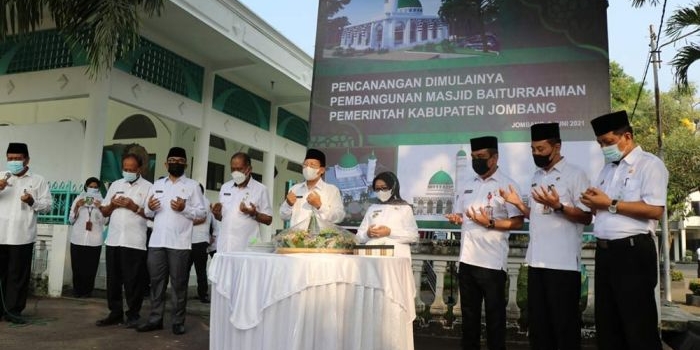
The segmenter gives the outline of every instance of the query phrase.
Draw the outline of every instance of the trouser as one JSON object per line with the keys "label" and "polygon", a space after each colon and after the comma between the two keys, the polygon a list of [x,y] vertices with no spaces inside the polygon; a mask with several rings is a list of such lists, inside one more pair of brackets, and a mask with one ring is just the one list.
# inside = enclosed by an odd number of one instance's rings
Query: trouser
{"label": "trouser", "polygon": [[528,304],[529,336],[530,348],[536,350],[573,350],[581,348],[581,327],[579,305],[581,290],[581,275],[579,271],[570,271],[530,267],[528,269],[528,282],[527,286]]}
{"label": "trouser", "polygon": [[34,243],[18,245],[0,245],[0,287],[2,294],[0,309],[0,316],[6,312],[15,316],[19,316],[26,306],[31,269]]}
{"label": "trouser", "polygon": [[658,318],[654,290],[657,283],[657,253],[655,244],[650,234],[642,234],[627,238],[615,240],[602,240],[598,239],[595,260],[595,316],[597,344],[600,350],[641,350],[650,349],[657,350],[662,349],[658,326]]}
{"label": "trouser", "polygon": [[95,279],[99,263],[102,246],[90,246],[78,245],[71,243],[70,247],[72,272],[73,276],[73,294],[76,296],[88,296],[93,292],[94,288]]}
{"label": "trouser", "polygon": [[128,307],[126,314],[128,320],[134,320],[139,318],[143,300],[143,290],[144,274],[146,274],[146,251],[142,250],[118,246],[106,246],[106,255],[107,293],[108,307],[110,311],[110,316],[117,317],[121,317],[123,312],[123,305],[122,288]]}
{"label": "trouser", "polygon": [[463,322],[462,327],[462,349],[467,350],[480,349],[481,323],[481,307],[483,299],[485,306],[487,349],[492,350],[500,350],[505,349],[506,326],[506,297],[505,285],[507,276],[505,271],[491,269],[460,263],[459,268],[459,282]]}
{"label": "trouser", "polygon": [[208,296],[208,283],[206,266],[208,257],[206,251],[209,244],[208,242],[202,242],[198,243],[193,243],[192,246],[187,272],[188,270],[188,281],[189,279],[189,272],[194,264],[197,282],[197,292],[200,299]]}
{"label": "trouser", "polygon": [[148,323],[162,323],[165,309],[165,295],[169,279],[170,279],[172,290],[172,324],[181,324],[185,322],[185,317],[187,294],[187,288],[189,272],[188,266],[190,255],[190,250],[181,250],[165,248],[149,248],[148,253],[148,268],[151,279],[151,312]]}

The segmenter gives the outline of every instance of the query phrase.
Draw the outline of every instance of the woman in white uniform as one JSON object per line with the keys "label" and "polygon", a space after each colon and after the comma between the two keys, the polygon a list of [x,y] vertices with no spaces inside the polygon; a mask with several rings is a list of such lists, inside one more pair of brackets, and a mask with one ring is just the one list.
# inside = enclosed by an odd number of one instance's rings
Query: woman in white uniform
{"label": "woman in white uniform", "polygon": [[79,298],[90,297],[93,289],[103,242],[103,228],[106,220],[98,209],[103,199],[100,190],[102,185],[99,179],[92,177],[87,179],[83,191],[73,202],[69,220],[72,225],[70,241],[71,262],[73,278],[73,296]]}
{"label": "woman in white uniform", "polygon": [[371,205],[367,210],[364,218],[357,232],[357,241],[371,245],[394,245],[394,255],[400,257],[411,257],[409,244],[418,240],[418,230],[411,205],[401,198],[399,181],[393,172],[384,172],[379,174],[374,178],[372,186],[379,203]]}

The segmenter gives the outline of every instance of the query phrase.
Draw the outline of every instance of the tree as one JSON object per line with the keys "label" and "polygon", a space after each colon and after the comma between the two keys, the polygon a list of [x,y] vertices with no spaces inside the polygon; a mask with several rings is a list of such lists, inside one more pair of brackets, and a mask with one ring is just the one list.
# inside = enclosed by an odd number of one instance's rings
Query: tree
{"label": "tree", "polygon": [[[695,6],[691,7],[677,9],[669,19],[666,32],[674,41],[678,40],[684,37],[700,31],[700,4],[696,4]],[[688,70],[692,64],[700,58],[700,46],[696,43],[691,42],[679,49],[671,63],[675,71],[675,81],[683,88],[688,88]]]}
{"label": "tree", "polygon": [[319,13],[317,25],[320,28],[325,28],[325,30],[319,30],[317,33],[316,46],[316,57],[323,57],[323,48],[330,48],[339,45],[343,29],[347,26],[351,24],[346,16],[344,16],[333,18],[337,13],[350,3],[351,0],[320,0],[319,7]]}
{"label": "tree", "polygon": [[[667,21],[666,34],[671,37],[672,42],[676,41],[696,33],[700,32],[700,3],[690,7],[683,7],[676,9]],[[689,88],[688,75],[688,70],[693,63],[700,59],[700,45],[691,41],[689,44],[680,48],[674,57],[671,63],[675,71],[674,73],[676,82],[683,90]],[[660,3],[660,0],[632,0],[632,6],[639,7],[648,4],[654,6]]]}
{"label": "tree", "polygon": [[84,50],[89,65],[88,72],[93,77],[100,73],[109,71],[120,56],[135,49],[139,41],[139,30],[140,16],[144,14],[149,17],[159,15],[164,5],[164,0],[113,0],[109,1],[99,0],[0,0],[0,42],[16,34],[20,37],[41,28],[45,23],[45,11],[55,23],[56,29],[63,35],[71,50]]}
{"label": "tree", "polygon": [[[665,153],[664,161],[669,173],[668,198],[668,210],[676,219],[685,216],[685,202],[688,195],[692,192],[700,188],[700,139],[696,133],[696,121],[700,115],[694,108],[698,101],[694,97],[697,89],[691,83],[687,89],[676,88],[668,92],[661,93],[660,100],[663,137]],[[639,99],[637,110],[631,120],[634,132],[635,141],[646,151],[654,153],[658,152],[656,119],[652,94],[648,90],[643,89]],[[625,109],[630,113],[635,104],[640,85],[631,76],[627,75],[617,63],[611,62],[610,69],[612,106],[613,110]]]}
{"label": "tree", "polygon": [[492,22],[495,18],[498,12],[498,3],[494,0],[443,0],[438,12],[439,17],[449,25],[450,35],[454,35],[460,37],[467,37],[477,33],[481,35],[483,51],[488,52],[487,38],[486,33],[486,24]]}

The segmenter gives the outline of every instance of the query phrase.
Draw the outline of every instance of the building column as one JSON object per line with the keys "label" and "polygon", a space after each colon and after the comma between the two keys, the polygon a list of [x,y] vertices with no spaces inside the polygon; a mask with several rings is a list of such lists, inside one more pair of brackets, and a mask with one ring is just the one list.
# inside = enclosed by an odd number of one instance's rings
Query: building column
{"label": "building column", "polygon": [[92,83],[88,100],[86,113],[84,121],[84,133],[82,157],[81,181],[92,176],[100,178],[101,174],[102,154],[104,145],[108,113],[108,105],[111,88],[111,83],[110,74],[107,75]]}
{"label": "building column", "polygon": [[687,247],[686,242],[686,232],[685,227],[684,220],[679,220],[678,222],[680,235],[680,239],[681,259],[682,261],[685,260]]}
{"label": "building column", "polygon": [[[274,175],[275,167],[276,154],[274,151],[274,147],[269,147],[270,151],[266,152],[263,159],[262,180],[263,185],[268,189],[268,194],[272,196],[274,192],[275,180],[275,173]],[[272,103],[270,113],[270,127],[269,132],[276,136],[278,121],[278,116],[279,104],[275,103]],[[270,242],[274,232],[273,224],[269,225],[260,225],[260,231],[262,242]],[[273,198],[268,198],[272,207],[273,217],[278,213],[278,208],[275,208]]]}
{"label": "building column", "polygon": [[202,123],[198,132],[195,143],[193,147],[193,153],[194,161],[192,165],[192,178],[206,187],[207,173],[207,164],[209,156],[209,146],[210,132],[208,126],[208,121],[212,107],[212,98],[215,73],[209,69],[205,69],[203,83],[202,106]]}

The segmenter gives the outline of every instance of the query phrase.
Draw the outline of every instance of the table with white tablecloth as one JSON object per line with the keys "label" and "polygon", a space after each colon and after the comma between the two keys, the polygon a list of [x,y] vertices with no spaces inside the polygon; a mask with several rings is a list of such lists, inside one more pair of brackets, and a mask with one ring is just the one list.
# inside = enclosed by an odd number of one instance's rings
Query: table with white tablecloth
{"label": "table with white tablecloth", "polygon": [[210,327],[210,349],[319,350],[352,350],[357,349],[408,350],[413,349],[412,323],[415,318],[415,290],[410,259],[406,258],[361,256],[330,254],[278,254],[243,252],[239,253],[216,253],[209,267],[209,278],[212,283],[212,297]]}

